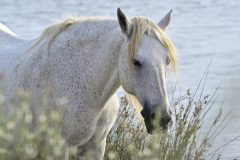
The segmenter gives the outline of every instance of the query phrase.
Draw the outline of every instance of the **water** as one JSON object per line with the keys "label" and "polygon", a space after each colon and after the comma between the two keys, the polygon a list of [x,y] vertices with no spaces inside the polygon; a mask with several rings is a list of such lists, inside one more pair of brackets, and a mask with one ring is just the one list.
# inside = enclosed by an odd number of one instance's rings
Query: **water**
{"label": "water", "polygon": [[[109,16],[116,17],[116,8],[120,6],[128,16],[145,16],[157,22],[171,9],[174,9],[171,25],[167,31],[177,47],[179,60],[179,85],[183,91],[189,88],[196,88],[196,86],[211,59],[210,71],[205,89],[206,93],[212,93],[220,84],[220,100],[226,96],[226,101],[224,107],[225,111],[233,110],[230,116],[232,120],[227,128],[223,133],[219,139],[217,139],[216,145],[222,144],[228,141],[232,138],[240,134],[240,109],[238,97],[240,88],[239,79],[240,81],[240,35],[240,2],[236,0],[227,1],[225,0],[163,0],[159,1],[155,0],[142,0],[141,3],[136,0],[112,0],[108,1],[100,0],[97,1],[93,0],[80,1],[74,0],[41,0],[37,1],[27,0],[0,0],[0,21],[4,23],[20,36],[28,39],[37,37],[44,28],[57,20],[62,19],[70,15],[79,16],[89,16],[94,15]],[[226,148],[222,158],[225,159],[231,159],[234,157],[240,158],[239,152],[240,150],[240,140],[233,143]],[[218,105],[216,106],[212,114],[217,111]]]}

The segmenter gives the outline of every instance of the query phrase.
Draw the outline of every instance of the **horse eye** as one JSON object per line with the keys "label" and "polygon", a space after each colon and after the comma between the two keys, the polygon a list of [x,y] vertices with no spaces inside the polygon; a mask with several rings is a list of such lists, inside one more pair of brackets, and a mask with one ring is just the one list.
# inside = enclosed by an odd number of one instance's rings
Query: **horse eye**
{"label": "horse eye", "polygon": [[166,63],[166,65],[169,65],[170,64],[170,60],[167,56]]}
{"label": "horse eye", "polygon": [[132,62],[135,66],[140,67],[143,65],[140,63],[141,62],[135,59],[132,59]]}

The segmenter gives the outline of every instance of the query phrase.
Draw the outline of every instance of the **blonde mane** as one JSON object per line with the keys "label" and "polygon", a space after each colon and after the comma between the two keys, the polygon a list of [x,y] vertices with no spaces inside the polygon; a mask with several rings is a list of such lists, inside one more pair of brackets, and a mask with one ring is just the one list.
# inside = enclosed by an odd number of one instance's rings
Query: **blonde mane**
{"label": "blonde mane", "polygon": [[[160,29],[157,25],[150,21],[149,19],[141,17],[136,17],[132,19],[133,29],[133,30],[128,48],[128,53],[129,59],[130,61],[133,57],[139,44],[141,37],[145,34],[146,34],[155,38],[161,42],[167,51],[170,62],[171,65],[174,72],[176,73],[177,67],[177,61],[175,48],[173,44],[164,31]],[[31,49],[33,48],[40,43],[45,40],[45,44],[47,44],[47,48],[50,49],[52,43],[56,37],[70,26],[77,22],[76,18],[68,18],[62,22],[52,25],[44,30],[42,34],[37,40],[30,48]]]}
{"label": "blonde mane", "polygon": [[37,45],[45,40],[45,44],[47,44],[47,49],[49,50],[51,46],[51,45],[56,37],[70,26],[77,22],[76,18],[75,18],[72,17],[67,19],[62,22],[60,22],[56,24],[50,26],[45,29],[41,35],[37,40],[30,48],[31,49],[35,47]]}
{"label": "blonde mane", "polygon": [[134,107],[136,110],[136,111],[141,112],[141,111],[143,108],[143,107],[135,96],[130,94],[126,92],[123,93],[125,93],[125,97],[130,105]]}
{"label": "blonde mane", "polygon": [[161,28],[159,27],[149,20],[149,19],[141,17],[136,17],[132,19],[133,29],[133,33],[132,31],[130,42],[128,48],[128,50],[129,60],[133,60],[131,59],[133,58],[142,36],[145,34],[146,34],[155,38],[162,43],[166,50],[168,54],[168,58],[169,58],[172,69],[176,74],[177,68],[177,61],[175,48],[172,42],[168,37],[163,30],[159,29]]}

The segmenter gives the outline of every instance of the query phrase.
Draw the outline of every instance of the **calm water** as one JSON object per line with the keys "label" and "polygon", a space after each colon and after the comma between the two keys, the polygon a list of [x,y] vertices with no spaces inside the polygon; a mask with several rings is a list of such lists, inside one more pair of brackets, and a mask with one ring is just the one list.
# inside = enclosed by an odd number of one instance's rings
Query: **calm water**
{"label": "calm water", "polygon": [[[162,16],[172,8],[174,10],[171,25],[167,32],[175,43],[178,51],[179,63],[179,82],[178,86],[181,86],[182,92],[189,88],[196,88],[196,86],[211,59],[212,61],[206,87],[206,94],[214,91],[217,86],[221,85],[220,92],[220,101],[224,96],[226,100],[224,107],[225,111],[232,110],[231,117],[232,120],[228,127],[217,141],[216,145],[222,144],[228,141],[232,138],[240,134],[240,111],[239,98],[240,86],[239,82],[240,78],[240,9],[240,0],[234,0],[229,1],[223,0],[164,0],[142,0],[140,4],[138,0],[112,0],[108,1],[100,0],[88,0],[84,1],[76,0],[40,0],[36,1],[30,0],[0,0],[0,21],[5,24],[21,37],[28,38],[34,38],[38,36],[45,27],[57,20],[62,19],[70,15],[81,16],[101,15],[102,16],[116,16],[116,7],[120,6],[129,16],[146,16],[158,23]],[[226,148],[222,158],[225,159],[232,159],[232,157],[240,158],[240,140],[233,143]],[[217,104],[212,114],[219,108]]]}

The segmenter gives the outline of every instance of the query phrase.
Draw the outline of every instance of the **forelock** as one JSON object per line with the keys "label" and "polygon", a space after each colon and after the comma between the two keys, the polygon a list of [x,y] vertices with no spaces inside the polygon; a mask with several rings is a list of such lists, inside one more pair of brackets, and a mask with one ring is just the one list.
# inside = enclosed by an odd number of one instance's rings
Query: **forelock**
{"label": "forelock", "polygon": [[129,61],[130,63],[134,56],[134,54],[135,54],[140,42],[140,41],[144,34],[145,34],[152,37],[157,39],[165,48],[166,49],[172,70],[176,73],[177,67],[177,61],[175,48],[172,42],[165,33],[164,31],[151,21],[148,19],[144,17],[136,17],[132,19],[132,27],[133,27],[131,36],[129,41],[128,50],[128,55]]}

